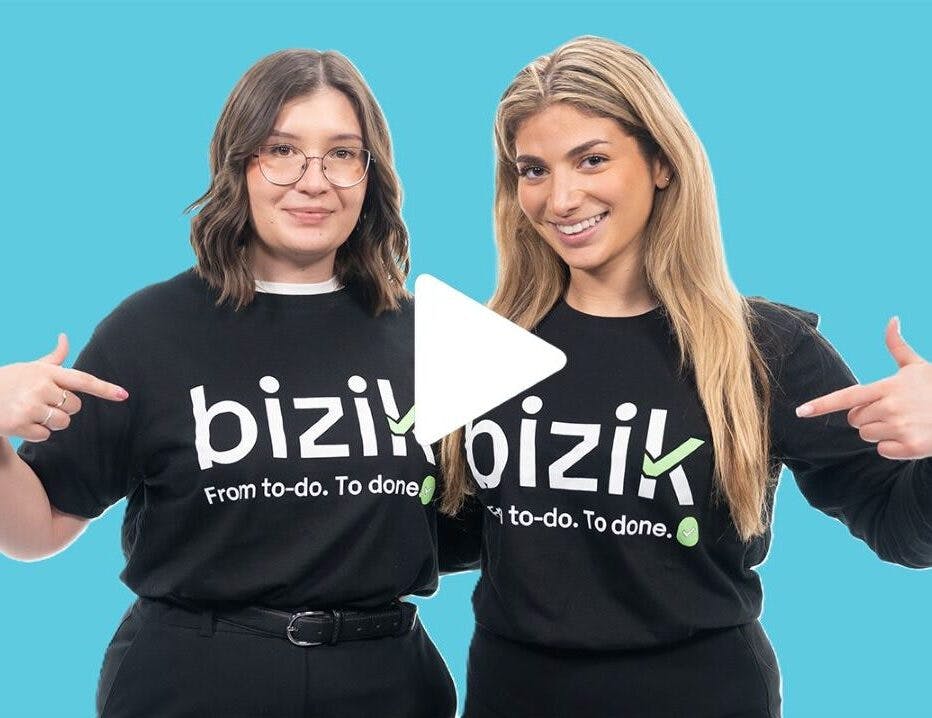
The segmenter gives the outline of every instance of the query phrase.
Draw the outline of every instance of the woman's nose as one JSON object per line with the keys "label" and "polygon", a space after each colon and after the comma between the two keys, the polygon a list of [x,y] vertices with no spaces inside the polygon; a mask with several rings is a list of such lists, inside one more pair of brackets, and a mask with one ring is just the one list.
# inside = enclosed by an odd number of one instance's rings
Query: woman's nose
{"label": "woman's nose", "polygon": [[549,200],[551,210],[554,215],[561,217],[569,217],[580,205],[584,194],[579,185],[575,173],[554,171],[552,177]]}

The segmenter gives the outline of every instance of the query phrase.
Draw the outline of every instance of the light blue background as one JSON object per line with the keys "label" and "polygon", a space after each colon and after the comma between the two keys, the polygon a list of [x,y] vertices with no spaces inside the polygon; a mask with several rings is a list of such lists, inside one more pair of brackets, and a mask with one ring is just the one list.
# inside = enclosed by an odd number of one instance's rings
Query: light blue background
{"label": "light blue background", "polygon": [[[930,210],[930,8],[922,5],[669,4],[615,6],[544,3],[452,5],[224,6],[217,2],[194,6],[0,6],[0,94],[2,105],[0,305],[6,309],[0,363],[31,359],[52,350],[57,331],[68,331],[75,356],[98,320],[130,292],[182,270],[192,263],[183,208],[206,188],[208,142],[222,104],[237,78],[259,57],[283,47],[337,48],[353,59],[369,81],[389,118],[407,198],[404,213],[413,237],[414,273],[431,272],[482,301],[492,292],[495,265],[491,233],[491,122],[497,98],[515,72],[528,61],[578,33],[604,34],[641,50],[664,75],[705,144],[716,176],[729,266],[739,289],[820,312],[823,330],[864,383],[888,375],[895,367],[883,344],[884,322],[897,312],[916,351],[932,358],[932,321],[929,317]],[[788,472],[779,491],[773,552],[762,570],[766,592],[764,622],[781,660],[787,717],[929,715],[932,575],[883,564],[840,525],[806,506]],[[0,559],[0,716],[90,716],[102,653],[131,594],[118,582],[120,503],[65,553],[36,565]],[[423,603],[422,614],[462,689],[472,619],[468,599],[476,574],[445,578],[438,596]]]}

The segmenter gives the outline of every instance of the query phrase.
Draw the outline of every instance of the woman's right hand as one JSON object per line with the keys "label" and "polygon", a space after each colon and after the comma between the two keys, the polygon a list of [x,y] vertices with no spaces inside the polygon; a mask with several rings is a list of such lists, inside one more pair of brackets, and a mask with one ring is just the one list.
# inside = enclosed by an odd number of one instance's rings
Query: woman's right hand
{"label": "woman's right hand", "polygon": [[32,362],[18,363],[0,367],[0,436],[21,438],[32,443],[47,440],[52,432],[67,428],[70,424],[70,417],[81,409],[81,401],[76,392],[86,393],[107,400],[122,401],[128,398],[128,392],[121,387],[99,379],[87,373],[61,366],[68,354],[68,342],[65,334],[59,334],[57,347],[51,353]]}

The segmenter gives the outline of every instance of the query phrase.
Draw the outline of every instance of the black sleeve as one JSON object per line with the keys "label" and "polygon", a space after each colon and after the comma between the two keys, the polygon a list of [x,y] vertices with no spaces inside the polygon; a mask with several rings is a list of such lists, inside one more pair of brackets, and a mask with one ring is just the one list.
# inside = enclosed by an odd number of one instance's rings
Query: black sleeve
{"label": "black sleeve", "polygon": [[817,330],[818,315],[797,311],[785,335],[787,348],[778,363],[773,382],[771,422],[775,456],[792,471],[803,494],[810,504],[844,523],[853,535],[863,540],[883,560],[915,568],[932,567],[932,459],[905,461],[885,459],[876,452],[876,445],[862,440],[857,430],[847,423],[847,412],[841,411],[814,418],[798,418],[795,413],[796,407],[808,400],[858,382],[839,354]]}
{"label": "black sleeve", "polygon": [[440,573],[446,574],[478,569],[480,562],[480,554],[482,535],[482,522],[485,511],[481,504],[472,496],[468,496],[463,507],[454,517],[437,512],[438,554]]}
{"label": "black sleeve", "polygon": [[[124,402],[109,401],[81,393],[82,410],[71,417],[71,424],[66,429],[53,432],[48,440],[38,443],[22,442],[18,454],[33,470],[42,483],[52,505],[63,512],[87,518],[95,518],[111,505],[126,495],[129,475],[129,429],[133,388],[127,387],[132,396]],[[119,376],[103,353],[100,332],[96,332],[75,362],[74,367],[104,380],[125,386],[125,379]]]}

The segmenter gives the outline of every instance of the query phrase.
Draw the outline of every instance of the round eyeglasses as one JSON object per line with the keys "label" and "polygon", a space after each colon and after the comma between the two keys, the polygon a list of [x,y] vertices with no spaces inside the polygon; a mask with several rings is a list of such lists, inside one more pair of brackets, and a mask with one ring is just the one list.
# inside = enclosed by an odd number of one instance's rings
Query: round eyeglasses
{"label": "round eyeglasses", "polygon": [[281,186],[293,184],[302,179],[312,159],[320,159],[323,176],[333,185],[342,188],[351,187],[361,182],[366,176],[370,163],[374,161],[369,151],[363,148],[345,147],[334,147],[322,157],[308,156],[301,150],[289,144],[271,144],[260,146],[254,156],[257,157],[260,169],[263,175],[270,183]]}

